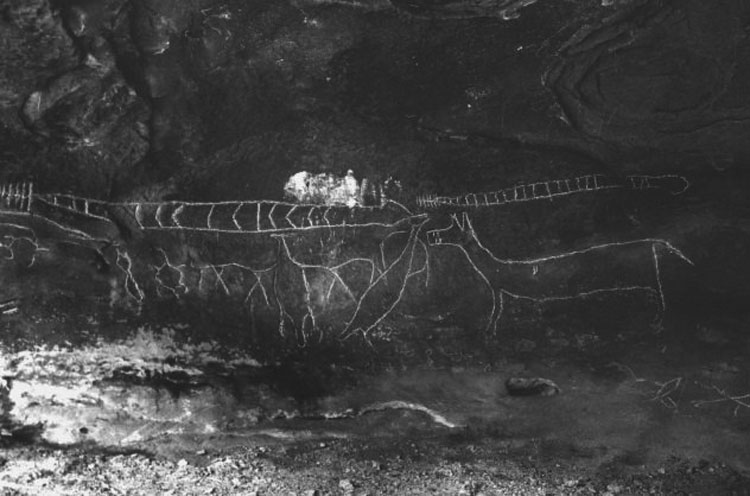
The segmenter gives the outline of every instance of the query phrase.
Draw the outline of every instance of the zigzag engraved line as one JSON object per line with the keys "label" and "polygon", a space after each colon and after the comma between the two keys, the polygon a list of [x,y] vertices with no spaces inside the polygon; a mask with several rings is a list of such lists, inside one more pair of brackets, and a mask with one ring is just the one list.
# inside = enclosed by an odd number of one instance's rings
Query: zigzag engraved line
{"label": "zigzag engraved line", "polygon": [[[341,223],[333,222],[330,217],[334,207],[329,206],[296,204],[285,202],[263,201],[228,202],[183,202],[179,201],[159,202],[128,202],[114,203],[77,197],[70,195],[34,195],[35,199],[49,206],[94,219],[111,222],[106,213],[110,207],[123,207],[131,212],[139,228],[143,230],[185,230],[202,232],[231,233],[245,234],[252,233],[279,233],[327,228],[346,227],[394,227],[405,219],[400,219],[393,222],[369,222],[347,223],[345,217]],[[208,212],[201,214],[206,217],[202,224],[186,225],[182,218],[186,208],[191,206],[209,207]],[[216,209],[222,205],[235,207],[227,219],[234,228],[217,227]],[[244,227],[237,218],[243,208],[254,208],[256,225],[251,227]],[[302,208],[307,208],[306,223],[297,226],[290,215]],[[361,211],[382,212],[382,207],[354,207]],[[283,217],[275,218],[278,207],[288,207],[289,211]],[[390,202],[404,210],[404,214],[412,215],[402,204]],[[15,198],[15,188],[10,193],[6,192],[6,196]],[[169,208],[173,209],[168,221],[165,215]],[[270,206],[267,212],[263,212],[264,206]],[[270,228],[263,227],[266,220]],[[150,210],[147,220],[145,211]],[[349,211],[347,207],[338,207]]]}

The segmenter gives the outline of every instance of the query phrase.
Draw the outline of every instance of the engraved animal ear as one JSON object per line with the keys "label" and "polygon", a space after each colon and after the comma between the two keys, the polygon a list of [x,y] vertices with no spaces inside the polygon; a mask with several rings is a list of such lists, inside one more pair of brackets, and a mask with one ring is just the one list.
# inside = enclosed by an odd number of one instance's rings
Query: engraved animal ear
{"label": "engraved animal ear", "polygon": [[463,229],[462,218],[460,221],[457,215],[458,214],[450,214],[451,219],[451,223],[456,226],[460,229],[463,230]]}
{"label": "engraved animal ear", "polygon": [[460,214],[450,214],[451,220],[451,226],[447,229],[450,229],[455,226],[460,232],[466,232],[467,226],[470,227],[470,221],[467,225],[468,219],[467,214],[464,212]]}
{"label": "engraved animal ear", "polygon": [[459,225],[460,229],[465,232],[466,231],[473,232],[473,226],[471,222],[470,218],[467,212],[462,212],[461,217],[461,219]]}

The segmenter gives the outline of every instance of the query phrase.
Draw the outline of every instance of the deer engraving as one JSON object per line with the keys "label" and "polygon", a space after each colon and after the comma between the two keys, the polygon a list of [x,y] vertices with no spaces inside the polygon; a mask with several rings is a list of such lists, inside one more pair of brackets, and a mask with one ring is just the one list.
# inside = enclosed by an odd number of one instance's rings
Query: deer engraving
{"label": "deer engraving", "polygon": [[542,302],[580,298],[603,293],[630,292],[636,291],[649,293],[657,298],[659,319],[667,307],[660,272],[660,259],[665,254],[673,254],[689,264],[694,265],[681,251],[665,240],[650,238],[600,244],[577,250],[535,258],[523,259],[501,259],[481,243],[468,214],[451,214],[451,225],[445,228],[427,231],[428,244],[432,246],[452,246],[462,251],[473,269],[488,287],[492,297],[492,308],[486,329],[487,333],[495,333],[502,315],[506,298],[522,299]]}

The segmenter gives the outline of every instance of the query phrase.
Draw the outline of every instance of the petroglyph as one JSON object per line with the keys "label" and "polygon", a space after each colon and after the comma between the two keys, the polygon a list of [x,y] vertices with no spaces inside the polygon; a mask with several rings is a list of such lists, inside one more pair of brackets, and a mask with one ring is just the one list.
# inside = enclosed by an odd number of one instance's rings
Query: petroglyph
{"label": "petroglyph", "polygon": [[134,265],[133,261],[128,252],[120,248],[116,248],[116,260],[115,265],[120,269],[124,276],[124,282],[123,287],[127,294],[140,305],[145,300],[145,292],[140,286],[133,272]]}
{"label": "petroglyph", "polygon": [[[350,315],[339,335],[340,340],[346,340],[359,333],[368,342],[370,333],[385,319],[402,300],[409,281],[416,275],[428,272],[426,246],[419,236],[427,220],[425,216],[414,216],[408,228],[388,233],[379,244],[377,253],[373,253],[366,257],[343,256],[343,261],[336,260],[328,263],[312,263],[304,261],[291,248],[291,235],[278,235],[285,257],[300,270],[304,285],[304,300],[307,306],[307,312],[298,326],[302,329],[304,343],[310,339],[310,334],[314,331],[320,332],[319,323],[323,314],[330,311],[331,301],[338,291],[343,297],[343,302],[339,300],[336,310]],[[291,317],[285,309],[282,301],[278,300],[281,314],[287,318]],[[420,252],[425,254],[421,266],[417,256]],[[355,267],[354,271],[347,277],[346,270]],[[390,260],[388,254],[394,253],[394,243],[396,247],[394,256]],[[311,281],[323,282],[322,286]]]}
{"label": "petroglyph", "polygon": [[[112,229],[114,211],[131,219],[126,225],[143,233],[137,240],[113,240],[113,265],[120,273],[122,292],[140,307],[153,292],[156,296],[180,299],[192,295],[203,297],[214,295],[240,299],[253,312],[256,304],[278,308],[281,333],[291,324],[297,326],[301,344],[308,343],[314,330],[318,333],[318,316],[324,313],[330,302],[344,296],[350,325],[367,332],[374,324],[366,322],[362,314],[372,315],[376,323],[381,321],[400,300],[409,277],[415,245],[427,250],[410,221],[414,217],[408,209],[395,201],[385,200],[381,206],[348,208],[340,205],[309,205],[270,201],[198,202],[108,202],[64,194],[35,195],[32,188],[8,187],[5,196],[13,208],[55,225],[73,238],[95,239],[105,226]],[[360,256],[348,254],[335,263],[318,264],[303,262],[290,244],[288,237],[319,236],[321,253],[334,250],[338,234],[362,229],[393,231],[370,253]],[[290,304],[283,303],[279,294],[292,289],[275,287],[277,260],[254,263],[252,255],[265,249],[292,263],[300,275],[303,287],[303,302],[308,310],[301,322],[292,320]],[[404,248],[393,263],[387,264],[384,244],[400,233],[405,233],[408,248]],[[243,248],[245,242],[257,245],[256,239],[270,239],[276,248],[265,245],[248,255]],[[383,293],[378,287],[396,287],[393,297],[383,294],[382,302],[368,303],[373,294]],[[396,272],[404,261],[408,272],[401,274]],[[318,282],[326,281],[321,292]]]}
{"label": "petroglyph", "polygon": [[14,223],[10,223],[0,222],[0,257],[5,260],[11,260],[16,262],[23,266],[30,267],[35,263],[39,253],[49,251],[49,249],[41,246],[35,232],[31,228]]}
{"label": "petroglyph", "polygon": [[198,231],[233,234],[273,233],[342,227],[391,227],[409,217],[412,213],[402,205],[394,201],[387,201],[383,206],[350,208],[337,205],[319,205],[269,201],[187,202],[180,201],[158,202],[107,202],[68,195],[34,195],[43,208],[64,210],[90,219],[111,222],[109,211],[116,209],[127,212],[139,229],[147,230],[175,230]]}
{"label": "petroglyph", "polygon": [[416,203],[423,208],[435,208],[440,206],[461,207],[491,207],[515,203],[553,199],[578,194],[599,191],[619,189],[647,190],[654,189],[661,189],[669,191],[673,195],[680,195],[690,187],[689,181],[684,176],[670,175],[649,176],[645,175],[634,175],[628,176],[623,180],[595,174],[566,179],[562,179],[519,185],[492,192],[482,193],[473,193],[456,197],[431,195],[419,196]]}
{"label": "petroglyph", "polygon": [[[371,331],[377,327],[396,307],[402,300],[410,279],[424,272],[428,276],[425,278],[426,284],[429,279],[429,263],[426,246],[420,238],[420,234],[428,219],[417,222],[412,226],[407,240],[398,256],[389,264],[383,261],[383,270],[373,283],[365,290],[358,302],[354,313],[341,334],[341,339],[345,340],[359,333],[367,341]],[[416,262],[419,248],[426,254],[421,268]],[[385,309],[381,307],[385,300]]]}
{"label": "petroglyph", "polygon": [[83,244],[99,241],[107,242],[118,228],[105,214],[104,203],[68,195],[41,195],[34,193],[34,183],[0,183],[0,215],[7,218],[12,218],[19,223],[27,224],[38,236],[58,239],[74,239]]}
{"label": "petroglyph", "polygon": [[[429,270],[425,263],[414,262],[415,251],[426,254],[427,248],[418,235],[426,216],[413,216],[405,207],[389,201],[382,207],[344,207],[288,204],[280,202],[259,201],[253,202],[193,203],[181,202],[116,204],[129,208],[145,237],[138,242],[153,245],[158,255],[135,251],[124,245],[117,250],[116,265],[124,278],[123,287],[126,294],[139,304],[147,300],[148,288],[154,288],[157,296],[180,299],[192,295],[202,297],[213,295],[236,299],[249,306],[251,314],[260,305],[278,310],[279,331],[283,338],[292,327],[300,345],[337,333],[345,339],[357,332],[366,334],[383,320],[401,300],[407,283],[415,275]],[[356,239],[363,230],[382,242],[339,253],[340,244],[348,237]],[[64,202],[59,197],[56,204],[84,215],[97,216],[99,211],[91,202],[75,201],[66,197]],[[280,259],[296,270],[298,276],[279,275],[277,264]],[[384,247],[388,244],[399,244],[400,249],[394,260],[389,262],[392,252]],[[309,261],[303,253],[318,253],[325,261]],[[274,260],[256,261],[271,252],[275,253]],[[305,307],[304,316],[296,313],[300,306]],[[280,278],[284,280],[283,287],[278,286]],[[248,252],[243,246],[255,247]],[[152,263],[144,262],[153,258],[158,259]]]}
{"label": "petroglyph", "polygon": [[[661,314],[666,308],[660,262],[666,253],[691,262],[668,241],[653,238],[599,244],[582,249],[530,259],[502,259],[483,246],[467,214],[451,215],[451,226],[423,233],[428,215],[416,215],[401,204],[384,197],[382,206],[356,206],[301,204],[263,200],[215,202],[108,202],[63,194],[37,194],[31,182],[0,185],[0,220],[0,253],[3,258],[33,264],[39,252],[50,251],[38,241],[50,237],[96,249],[117,273],[117,292],[140,307],[151,298],[223,298],[240,309],[249,308],[252,317],[263,306],[266,318],[278,318],[278,332],[286,339],[292,329],[300,346],[325,338],[337,338],[344,341],[359,335],[367,342],[404,299],[410,284],[421,274],[426,288],[430,288],[430,246],[450,246],[459,249],[493,297],[486,331],[496,330],[508,298],[543,302],[581,298],[604,293],[642,292],[654,296]],[[479,195],[421,198],[417,203],[424,207],[483,207],[538,200],[549,200],[568,195],[614,189],[650,190],[660,188],[679,195],[690,185],[680,176],[630,176],[620,182],[596,174],[571,179],[533,183]],[[138,236],[124,236],[126,230]]]}
{"label": "petroglyph", "polygon": [[[0,222],[0,257],[5,260],[12,260],[27,266],[31,266],[35,263],[38,253],[47,249],[41,247],[36,233],[31,227],[20,224],[24,216],[30,211],[33,197],[33,184],[28,182],[20,183],[6,183],[0,184],[0,217],[10,218],[19,222]],[[23,262],[21,252],[26,255]]]}
{"label": "petroglyph", "polygon": [[195,292],[198,296],[224,296],[228,297],[240,294],[244,297],[243,303],[248,303],[252,305],[252,298],[256,291],[259,291],[266,305],[270,305],[268,283],[263,276],[272,272],[276,265],[260,268],[255,268],[237,262],[217,263],[208,263],[200,260],[199,256],[194,253],[188,256],[184,256],[185,250],[180,250],[179,261],[171,260],[169,254],[162,248],[157,248],[163,260],[159,265],[151,265],[156,291],[161,296],[171,296],[178,299]]}
{"label": "petroglyph", "polygon": [[107,207],[108,203],[100,201],[68,195],[58,194],[60,195],[35,195],[35,212],[41,214],[46,214],[56,211],[63,211],[89,218],[107,222],[111,222]]}
{"label": "petroglyph", "polygon": [[[659,304],[659,315],[667,309],[661,276],[660,259],[665,254],[673,254],[692,266],[691,261],[679,250],[667,241],[660,239],[640,239],[629,241],[605,243],[558,254],[526,259],[501,259],[482,244],[466,212],[459,215],[451,214],[451,225],[445,228],[428,231],[428,241],[431,246],[451,246],[460,250],[475,272],[488,288],[492,297],[492,306],[486,329],[490,334],[495,332],[503,313],[506,297],[541,302],[545,302],[583,298],[604,293],[644,292],[655,296]],[[644,260],[649,260],[650,267],[644,272]],[[574,284],[571,275],[576,276]]]}
{"label": "petroglyph", "polygon": [[29,182],[23,182],[19,183],[6,183],[0,184],[0,211],[7,209],[22,211],[30,211],[33,197],[33,183]]}

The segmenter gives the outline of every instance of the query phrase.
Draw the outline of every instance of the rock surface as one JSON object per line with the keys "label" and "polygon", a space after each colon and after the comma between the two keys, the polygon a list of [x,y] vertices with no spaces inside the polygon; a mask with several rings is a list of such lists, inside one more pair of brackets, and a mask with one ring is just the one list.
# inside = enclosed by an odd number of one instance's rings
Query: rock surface
{"label": "rock surface", "polygon": [[[657,412],[693,412],[706,423],[715,414],[741,440],[746,415],[750,223],[748,162],[750,7],[742,1],[615,1],[189,0],[7,0],[0,2],[0,318],[2,329],[2,428],[13,438],[29,434],[56,443],[134,444],[159,435],[202,435],[257,428],[276,440],[288,435],[286,417],[366,410],[367,403],[424,405],[397,418],[424,428],[424,412],[443,412],[436,389],[406,397],[373,394],[370,403],[346,395],[370,373],[423,367],[448,370],[482,367],[524,377],[534,371],[504,366],[515,361],[571,364],[577,374],[590,368],[646,391]],[[316,177],[345,177],[349,170],[373,201],[306,205],[284,199],[284,184],[298,170]],[[341,473],[331,489],[359,491],[357,478]],[[462,425],[472,418],[465,410],[447,408],[446,423]],[[690,444],[718,432],[701,424]],[[450,491],[480,494],[479,486],[455,484]],[[732,463],[746,469],[746,453],[737,447]],[[469,406],[484,394],[466,386],[476,396],[452,400]],[[595,488],[617,493],[618,480]],[[582,398],[554,376],[569,398]]]}
{"label": "rock surface", "polygon": [[[683,251],[695,268],[665,265],[659,277],[671,301],[684,307],[741,306],[750,288],[725,267],[745,267],[746,226],[734,213],[746,210],[744,161],[747,156],[743,55],[747,45],[744,4],[730,1],[708,12],[700,2],[319,2],[171,2],[126,1],[49,3],[41,0],[33,4],[9,2],[3,11],[4,98],[1,102],[4,178],[34,178],[38,193],[66,193],[108,201],[165,201],[282,200],[284,181],[298,170],[344,175],[348,169],[375,184],[397,176],[404,188],[400,200],[413,214],[436,204],[419,198],[470,198],[476,193],[515,192],[518,183],[561,192],[566,187],[546,182],[589,176],[628,183],[634,177],[675,177],[689,188],[676,185],[660,190],[639,179],[626,191],[609,190],[513,205],[477,204],[468,209],[480,241],[501,259],[524,260],[554,256],[616,241],[661,238]],[[158,267],[154,290],[168,298],[186,289],[167,281],[186,257],[170,254],[172,244],[228,253],[212,258],[200,252],[194,265],[250,267],[228,239],[204,240],[192,235],[151,241],[128,252],[134,266]],[[481,313],[477,299],[495,299],[499,290],[468,291],[482,282],[458,251],[429,249],[433,267],[430,301],[440,292],[457,320]],[[107,238],[126,247],[134,235],[132,217],[110,213],[121,231]],[[422,233],[449,225],[456,207],[432,209]],[[415,291],[394,286],[410,314],[423,313]],[[297,275],[296,304],[315,306],[303,272]],[[654,286],[614,276],[606,287]],[[127,284],[154,285],[153,278],[120,282],[122,293],[138,293]],[[341,263],[374,257],[367,252],[331,257]],[[342,249],[338,242],[320,247],[322,258]],[[313,320],[315,311],[303,310],[291,320]],[[376,245],[381,234],[365,232],[360,235]],[[500,290],[527,297],[526,287]],[[555,268],[574,280],[575,267]],[[294,332],[304,334],[307,323],[296,322]],[[583,292],[605,288],[592,282]],[[650,270],[645,254],[640,269]],[[234,318],[246,322],[245,309]],[[554,297],[576,294],[559,290]]]}

